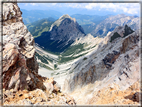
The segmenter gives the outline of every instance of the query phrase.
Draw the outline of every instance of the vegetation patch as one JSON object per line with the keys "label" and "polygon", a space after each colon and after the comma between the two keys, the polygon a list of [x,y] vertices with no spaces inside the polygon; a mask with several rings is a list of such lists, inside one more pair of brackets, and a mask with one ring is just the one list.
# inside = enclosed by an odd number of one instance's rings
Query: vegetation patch
{"label": "vegetation patch", "polygon": [[48,59],[47,61],[46,57],[40,55],[36,52],[35,56],[39,58],[37,59],[39,59],[44,63],[48,64]]}
{"label": "vegetation patch", "polygon": [[73,60],[82,56],[88,53],[88,52],[75,57],[61,57],[61,60],[60,58],[59,63],[63,63]]}
{"label": "vegetation patch", "polygon": [[87,58],[88,57],[84,57],[83,60],[86,60]]}
{"label": "vegetation patch", "polygon": [[53,21],[51,21],[47,18],[48,19],[42,19],[27,25],[27,27],[29,31],[34,37],[35,38],[41,36],[42,33],[45,32],[49,31],[51,24],[52,26]]}
{"label": "vegetation patch", "polygon": [[71,46],[64,51],[62,55],[63,56],[67,56],[75,53],[76,54],[81,53],[79,52],[86,50],[84,48],[84,44],[77,44],[79,45],[75,45]]}
{"label": "vegetation patch", "polygon": [[54,70],[57,69],[57,64],[54,64]]}
{"label": "vegetation patch", "polygon": [[46,66],[46,65],[42,63],[38,63],[40,67],[41,67],[45,68],[49,70],[54,70],[48,66]]}

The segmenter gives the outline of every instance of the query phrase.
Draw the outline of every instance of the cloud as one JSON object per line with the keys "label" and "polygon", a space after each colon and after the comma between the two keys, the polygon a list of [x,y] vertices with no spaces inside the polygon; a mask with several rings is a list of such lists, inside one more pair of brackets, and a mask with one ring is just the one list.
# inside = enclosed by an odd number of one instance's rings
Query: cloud
{"label": "cloud", "polygon": [[36,3],[30,3],[31,5],[36,6],[38,4]]}
{"label": "cloud", "polygon": [[139,10],[140,10],[140,6],[139,3],[89,3],[85,5],[85,8],[88,9],[92,9],[97,10],[95,9],[102,10],[106,10],[110,11],[115,12],[121,11],[129,14],[138,14]]}
{"label": "cloud", "polygon": [[98,11],[105,10],[115,12],[122,12],[130,14],[138,14],[140,10],[140,4],[138,3],[57,3],[56,6],[63,7],[78,8],[82,8],[90,10],[100,10]]}
{"label": "cloud", "polygon": [[96,7],[98,5],[95,3],[90,3],[84,7],[87,9],[92,9]]}
{"label": "cloud", "polygon": [[52,3],[53,6],[58,4],[56,3]]}

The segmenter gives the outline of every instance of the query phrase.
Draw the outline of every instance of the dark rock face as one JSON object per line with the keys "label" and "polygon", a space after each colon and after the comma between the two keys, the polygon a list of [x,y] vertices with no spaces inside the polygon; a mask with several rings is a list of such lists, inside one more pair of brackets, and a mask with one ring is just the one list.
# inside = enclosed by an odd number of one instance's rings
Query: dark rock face
{"label": "dark rock face", "polygon": [[103,62],[106,68],[109,68],[107,69],[111,68],[112,64],[114,64],[115,60],[119,57],[120,54],[121,53],[114,50],[113,53],[108,53],[103,60]]}
{"label": "dark rock face", "polygon": [[125,24],[124,32],[125,30],[124,35],[124,37],[134,32],[131,28],[126,25]]}

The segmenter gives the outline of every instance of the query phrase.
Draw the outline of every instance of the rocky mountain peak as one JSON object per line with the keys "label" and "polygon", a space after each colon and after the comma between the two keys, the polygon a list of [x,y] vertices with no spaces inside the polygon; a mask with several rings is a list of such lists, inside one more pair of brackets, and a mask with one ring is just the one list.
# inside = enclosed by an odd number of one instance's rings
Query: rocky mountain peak
{"label": "rocky mountain peak", "polygon": [[62,16],[60,18],[52,24],[50,29],[51,37],[54,38],[56,37],[56,39],[59,38],[63,39],[64,38],[75,40],[77,37],[80,37],[85,35],[83,28],[76,22],[74,18],[72,18],[68,15],[67,14]]}
{"label": "rocky mountain peak", "polygon": [[71,18],[70,19],[72,18],[67,14],[64,15],[59,18],[59,20],[67,18]]}
{"label": "rocky mountain peak", "polygon": [[52,30],[54,26],[59,27],[61,23],[62,25],[63,21],[67,20],[68,22],[69,23],[74,22],[72,23],[76,23],[76,19],[71,17],[67,14],[64,15],[59,18],[59,19],[52,24],[49,31],[51,31]]}
{"label": "rocky mountain peak", "polygon": [[[83,28],[76,22],[74,18],[72,18],[68,15],[67,14],[62,16],[52,24],[49,31],[48,32],[44,32],[40,37],[36,38],[35,39],[35,40],[39,45],[44,46],[45,46],[45,48],[48,46],[50,46],[46,49],[48,50],[53,52],[53,50],[54,52],[61,51],[59,52],[63,51],[72,44],[75,40],[81,38],[79,37],[84,37],[87,35],[84,32]],[[55,47],[54,48],[54,50],[53,49],[49,49],[49,47]],[[52,45],[47,44],[47,40],[49,44],[50,42],[51,44]],[[42,39],[42,43],[41,41]],[[44,40],[46,41],[43,41]]]}

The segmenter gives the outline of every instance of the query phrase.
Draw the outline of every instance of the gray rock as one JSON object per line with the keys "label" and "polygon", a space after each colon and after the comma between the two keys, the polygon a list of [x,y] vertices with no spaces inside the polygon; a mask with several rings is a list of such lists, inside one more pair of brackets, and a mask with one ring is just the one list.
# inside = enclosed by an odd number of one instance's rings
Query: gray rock
{"label": "gray rock", "polygon": [[66,14],[66,15],[61,16],[59,19],[52,24],[49,31],[50,31],[51,35],[51,39],[54,40],[64,41],[65,43],[63,44],[67,44],[71,41],[74,41],[78,38],[86,36],[85,35],[83,28],[77,23],[75,19],[70,17],[70,16]]}
{"label": "gray rock", "polygon": [[[17,90],[22,89],[30,89],[28,88],[34,89],[38,87],[37,84],[40,80],[38,79],[38,75],[35,75],[35,73],[38,73],[38,64],[35,58],[34,38],[32,36],[28,31],[26,26],[23,24],[22,19],[22,13],[19,8],[17,4],[18,3],[4,3],[3,8],[3,50],[3,76],[3,88],[8,89],[13,89]],[[29,86],[28,82],[33,80],[32,85]],[[29,76],[29,80],[27,80],[25,79]],[[29,75],[31,72],[34,76]]]}

